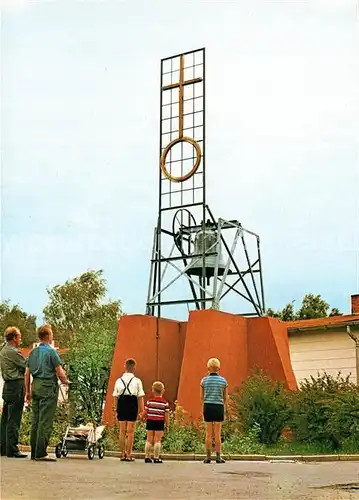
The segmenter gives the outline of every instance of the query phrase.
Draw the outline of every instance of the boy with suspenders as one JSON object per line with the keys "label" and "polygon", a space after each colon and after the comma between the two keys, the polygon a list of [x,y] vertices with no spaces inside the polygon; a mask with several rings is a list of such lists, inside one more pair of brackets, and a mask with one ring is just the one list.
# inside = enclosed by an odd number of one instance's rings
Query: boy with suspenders
{"label": "boy with suspenders", "polygon": [[119,425],[120,434],[119,438],[120,442],[121,458],[122,461],[134,461],[131,455],[133,445],[135,424],[138,416],[142,415],[144,411],[144,393],[142,381],[134,375],[136,367],[136,362],[132,359],[128,359],[125,363],[125,373],[116,381],[113,393],[115,400],[115,406],[117,418]]}

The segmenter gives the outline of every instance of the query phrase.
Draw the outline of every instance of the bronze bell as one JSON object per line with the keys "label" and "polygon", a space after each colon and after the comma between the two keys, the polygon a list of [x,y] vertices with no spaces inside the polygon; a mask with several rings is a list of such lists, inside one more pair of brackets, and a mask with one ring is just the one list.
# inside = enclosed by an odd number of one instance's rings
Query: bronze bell
{"label": "bronze bell", "polygon": [[218,269],[217,276],[223,276],[226,267],[221,254],[221,243],[217,241],[218,236],[216,230],[207,227],[203,230],[201,230],[196,234],[194,246],[194,255],[198,255],[196,257],[192,257],[190,266],[186,274],[197,276],[203,276],[203,259],[202,257],[203,253],[207,253],[211,255],[205,255],[205,277],[208,279],[214,276],[217,262],[218,262]]}

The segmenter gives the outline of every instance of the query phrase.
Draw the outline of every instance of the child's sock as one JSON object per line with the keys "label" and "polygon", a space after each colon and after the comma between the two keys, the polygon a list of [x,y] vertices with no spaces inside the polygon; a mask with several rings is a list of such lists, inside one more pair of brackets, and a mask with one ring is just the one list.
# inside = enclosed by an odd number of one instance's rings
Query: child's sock
{"label": "child's sock", "polygon": [[207,458],[211,458],[212,452],[212,450],[211,449],[207,449],[206,452]]}
{"label": "child's sock", "polygon": [[161,447],[161,443],[158,442],[154,444],[154,457],[155,459],[159,459]]}
{"label": "child's sock", "polygon": [[151,455],[152,445],[150,442],[146,441],[145,448],[145,456],[146,458],[150,458]]}

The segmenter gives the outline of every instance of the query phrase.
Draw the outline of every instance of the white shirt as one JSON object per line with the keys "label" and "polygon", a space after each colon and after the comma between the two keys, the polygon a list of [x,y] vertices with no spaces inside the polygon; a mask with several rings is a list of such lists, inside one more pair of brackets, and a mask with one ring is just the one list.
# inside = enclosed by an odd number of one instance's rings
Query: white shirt
{"label": "white shirt", "polygon": [[142,397],[146,395],[143,389],[142,381],[131,373],[126,372],[116,381],[113,393],[113,397],[118,397],[121,395],[132,395],[138,397]]}

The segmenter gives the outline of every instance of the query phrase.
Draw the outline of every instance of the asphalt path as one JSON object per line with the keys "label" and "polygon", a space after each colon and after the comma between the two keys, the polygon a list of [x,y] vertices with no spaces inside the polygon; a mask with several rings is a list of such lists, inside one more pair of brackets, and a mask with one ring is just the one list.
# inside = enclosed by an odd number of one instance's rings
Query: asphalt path
{"label": "asphalt path", "polygon": [[204,464],[200,462],[168,461],[161,464],[145,464],[143,460],[137,460],[132,463],[125,463],[116,458],[95,459],[91,462],[84,456],[69,456],[54,463],[44,463],[32,461],[28,459],[1,458],[1,500],[28,500],[69,499],[77,500],[100,499],[104,500],[121,499],[152,500],[185,499],[191,500],[213,499],[295,500],[299,499],[318,500],[352,500],[359,499],[359,462],[298,463],[282,462],[253,462],[229,461],[224,464]]}

